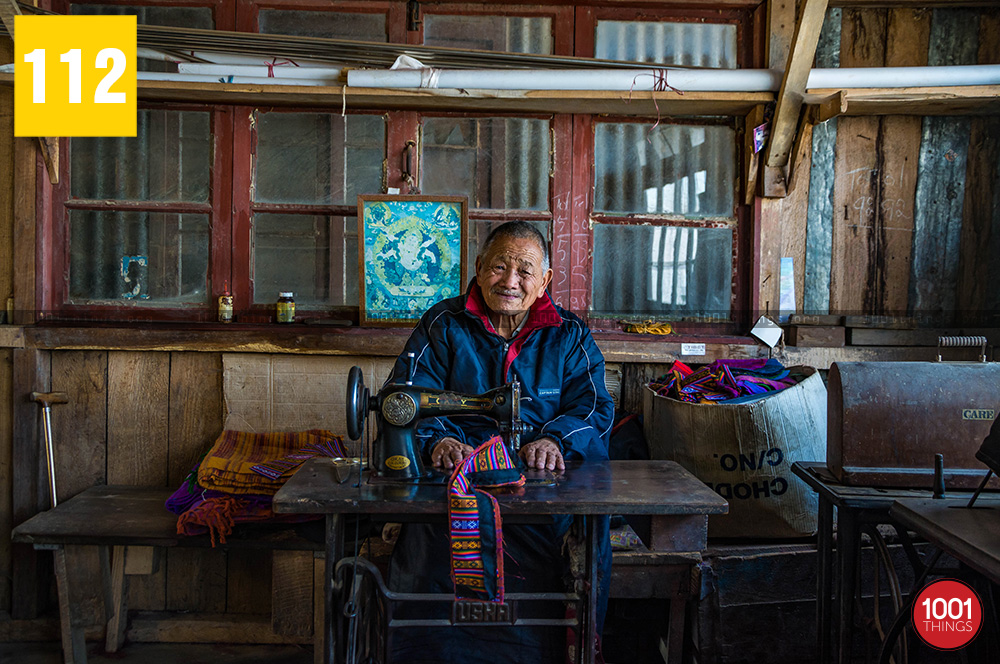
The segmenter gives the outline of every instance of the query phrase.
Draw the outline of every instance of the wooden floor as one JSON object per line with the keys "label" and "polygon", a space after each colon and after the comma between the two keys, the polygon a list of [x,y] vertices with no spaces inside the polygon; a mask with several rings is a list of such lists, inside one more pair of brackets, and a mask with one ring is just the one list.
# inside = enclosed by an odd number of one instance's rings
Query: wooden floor
{"label": "wooden floor", "polygon": [[[311,664],[313,659],[311,647],[301,646],[245,645],[163,644],[128,643],[120,652],[113,654],[102,654],[100,644],[88,643],[88,664],[303,664]],[[56,642],[40,643],[0,643],[0,664],[62,664],[61,646]]]}

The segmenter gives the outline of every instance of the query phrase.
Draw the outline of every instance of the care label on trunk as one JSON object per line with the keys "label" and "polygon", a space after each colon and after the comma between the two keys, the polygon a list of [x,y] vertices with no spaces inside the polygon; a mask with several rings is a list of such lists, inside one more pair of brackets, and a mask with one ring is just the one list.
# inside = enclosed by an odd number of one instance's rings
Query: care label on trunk
{"label": "care label on trunk", "polygon": [[483,624],[512,625],[515,621],[513,604],[466,600],[457,600],[453,603],[452,624],[468,623]]}
{"label": "care label on trunk", "polygon": [[706,354],[706,345],[703,343],[682,343],[681,348],[681,355],[700,356]]}

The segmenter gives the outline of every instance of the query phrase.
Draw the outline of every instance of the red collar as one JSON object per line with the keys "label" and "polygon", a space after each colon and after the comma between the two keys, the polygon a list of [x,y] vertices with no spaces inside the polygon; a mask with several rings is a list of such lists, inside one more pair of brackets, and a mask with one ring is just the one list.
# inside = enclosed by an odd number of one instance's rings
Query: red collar
{"label": "red collar", "polygon": [[[535,300],[528,312],[528,318],[517,338],[526,338],[529,332],[541,328],[561,325],[563,320],[546,291],[542,296]],[[488,331],[495,334],[496,331],[488,316],[488,309],[477,281],[473,280],[469,289],[466,304],[466,309],[481,320]]]}

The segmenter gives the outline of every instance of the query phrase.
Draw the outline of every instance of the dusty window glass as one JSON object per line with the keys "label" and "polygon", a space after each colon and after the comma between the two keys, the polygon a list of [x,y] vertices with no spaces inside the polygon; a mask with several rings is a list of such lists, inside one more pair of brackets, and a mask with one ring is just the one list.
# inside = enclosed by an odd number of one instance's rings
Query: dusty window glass
{"label": "dusty window glass", "polygon": [[549,179],[551,159],[551,139],[548,120],[538,119],[500,118],[468,119],[445,118],[424,118],[422,131],[421,190],[423,194],[468,195],[471,208],[547,210],[549,206]]}
{"label": "dusty window glass", "polygon": [[689,217],[734,217],[734,198],[736,158],[735,130],[728,126],[713,126],[619,123],[599,123],[595,131],[595,212],[614,214],[659,214]]}
{"label": "dusty window glass", "polygon": [[[486,239],[491,231],[505,221],[470,220],[468,226],[469,239],[467,256],[468,274],[471,279],[475,273],[475,261]],[[526,220],[522,219],[536,228],[542,235],[546,242],[546,246],[549,250],[551,245],[550,222],[539,220]],[[550,255],[550,268],[552,263]]]}
{"label": "dusty window glass", "polygon": [[719,68],[736,68],[737,29],[735,24],[713,23],[632,21],[599,20],[595,32],[595,58],[640,62]]}
{"label": "dusty window glass", "polygon": [[383,116],[334,114],[330,113],[284,113],[273,112],[257,114],[257,145],[254,202],[313,205],[336,204],[356,205],[357,194],[381,193],[385,153],[385,120]]}
{"label": "dusty window glass", "polygon": [[163,201],[208,202],[212,152],[211,123],[207,112],[174,112],[159,110],[139,110],[137,120],[137,136],[125,138],[73,138],[70,145],[71,193],[73,198],[131,201]]}
{"label": "dusty window glass", "polygon": [[383,42],[388,41],[385,13],[378,13],[307,11],[271,9],[260,9],[258,17],[258,27],[260,33]]}
{"label": "dusty window glass", "polygon": [[297,305],[306,307],[358,305],[358,257],[356,216],[338,216],[256,213],[253,222],[253,268],[254,302],[258,304],[274,303],[280,291],[294,291]]}
{"label": "dusty window glass", "polygon": [[[211,7],[180,7],[112,5],[94,4],[72,4],[71,15],[136,15],[138,25],[151,25],[212,30],[215,26]],[[141,71],[177,72],[176,65],[172,63],[139,57],[137,61],[137,69]]]}
{"label": "dusty window glass", "polygon": [[538,54],[551,54],[553,50],[552,21],[550,17],[528,17],[477,15],[451,15],[424,13],[424,45],[469,49]]}
{"label": "dusty window glass", "polygon": [[199,304],[205,302],[209,259],[210,231],[208,214],[71,210],[69,217],[70,249],[69,294],[71,302],[79,304],[112,301],[117,304],[129,303],[142,306],[174,306],[187,303]]}
{"label": "dusty window glass", "polygon": [[732,287],[733,233],[730,228],[698,228],[667,226],[596,224],[594,228],[592,314],[596,316],[616,316],[633,314],[648,316],[680,315],[714,319],[723,322],[728,320]]}

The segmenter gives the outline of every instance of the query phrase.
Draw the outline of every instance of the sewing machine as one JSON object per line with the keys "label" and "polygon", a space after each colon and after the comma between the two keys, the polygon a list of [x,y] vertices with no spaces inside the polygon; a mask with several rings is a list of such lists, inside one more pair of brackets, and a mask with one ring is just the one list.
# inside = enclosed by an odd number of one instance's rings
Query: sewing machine
{"label": "sewing machine", "polygon": [[354,441],[361,438],[367,418],[374,412],[377,425],[376,439],[371,446],[370,466],[373,479],[389,479],[401,481],[443,481],[440,471],[426,470],[416,442],[415,430],[420,420],[428,417],[462,415],[479,415],[497,420],[502,438],[512,458],[516,458],[521,445],[522,424],[520,418],[520,385],[517,380],[479,395],[468,395],[450,391],[413,386],[414,354],[409,354],[407,378],[405,385],[388,385],[372,396],[364,384],[362,370],[355,365],[349,372],[346,403],[348,436]]}

